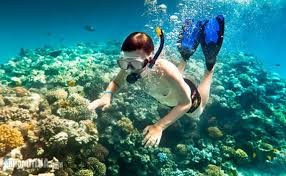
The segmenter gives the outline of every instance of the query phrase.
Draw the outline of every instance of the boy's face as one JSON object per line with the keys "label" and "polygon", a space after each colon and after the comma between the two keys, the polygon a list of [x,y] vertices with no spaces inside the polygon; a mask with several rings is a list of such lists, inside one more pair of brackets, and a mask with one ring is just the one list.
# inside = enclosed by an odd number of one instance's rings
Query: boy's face
{"label": "boy's face", "polygon": [[150,59],[151,58],[150,55],[146,54],[143,50],[135,50],[137,51],[123,52],[123,53],[122,57],[118,60],[118,64],[120,68],[128,71],[129,72],[134,73],[138,73],[142,71]]}

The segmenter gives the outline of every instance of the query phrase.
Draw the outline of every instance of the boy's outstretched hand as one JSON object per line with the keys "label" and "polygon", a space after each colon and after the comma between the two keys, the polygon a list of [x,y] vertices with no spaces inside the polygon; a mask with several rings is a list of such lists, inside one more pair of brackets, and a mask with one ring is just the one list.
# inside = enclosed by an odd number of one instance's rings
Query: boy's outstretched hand
{"label": "boy's outstretched hand", "polygon": [[161,138],[163,130],[163,128],[158,125],[154,124],[155,125],[148,125],[143,131],[144,138],[142,142],[142,144],[146,147],[151,147],[155,146],[157,147],[159,145]]}
{"label": "boy's outstretched hand", "polygon": [[111,107],[111,101],[109,97],[102,97],[102,98],[95,100],[89,104],[88,109],[92,111],[93,111],[98,108],[102,108],[102,112],[103,111]]}

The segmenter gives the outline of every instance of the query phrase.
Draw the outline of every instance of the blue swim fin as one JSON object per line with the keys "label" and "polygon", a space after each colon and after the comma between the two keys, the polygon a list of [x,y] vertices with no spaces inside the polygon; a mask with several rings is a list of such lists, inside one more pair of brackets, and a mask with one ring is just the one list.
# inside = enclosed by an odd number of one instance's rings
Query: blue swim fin
{"label": "blue swim fin", "polygon": [[221,15],[218,16],[212,19],[206,21],[203,25],[203,29],[201,41],[200,43],[201,43],[202,50],[204,54],[206,61],[206,66],[209,71],[212,70],[212,69],[216,62],[216,58],[219,52],[223,42],[224,30],[224,17]]}
{"label": "blue swim fin", "polygon": [[202,21],[198,21],[197,23],[194,23],[194,20],[186,19],[182,27],[181,31],[179,35],[177,43],[177,47],[183,59],[186,61],[193,55],[197,48],[199,44],[202,30]]}

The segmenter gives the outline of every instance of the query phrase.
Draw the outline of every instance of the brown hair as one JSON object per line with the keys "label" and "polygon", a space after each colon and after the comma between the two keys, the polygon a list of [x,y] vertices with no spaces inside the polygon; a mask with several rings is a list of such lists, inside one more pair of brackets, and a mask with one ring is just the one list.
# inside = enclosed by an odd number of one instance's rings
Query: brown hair
{"label": "brown hair", "polygon": [[133,32],[135,33],[131,33],[124,41],[121,48],[122,51],[134,51],[138,49],[139,50],[141,49],[149,55],[154,49],[154,45],[152,40],[150,36],[143,32]]}

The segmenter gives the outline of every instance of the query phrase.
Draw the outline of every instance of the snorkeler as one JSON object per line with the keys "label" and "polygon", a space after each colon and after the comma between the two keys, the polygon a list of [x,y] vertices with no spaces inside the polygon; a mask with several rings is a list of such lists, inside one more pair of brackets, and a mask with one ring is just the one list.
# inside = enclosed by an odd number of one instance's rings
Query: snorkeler
{"label": "snorkeler", "polygon": [[[143,131],[144,138],[142,144],[146,146],[158,146],[160,142],[163,131],[186,113],[192,118],[198,119],[202,113],[208,101],[211,83],[217,56],[223,42],[224,26],[224,20],[223,16],[217,16],[216,18],[197,22],[195,25],[192,20],[186,20],[181,31],[178,42],[178,50],[183,58],[177,67],[172,63],[162,57],[158,58],[163,47],[164,43],[164,36],[162,30],[156,29],[157,34],[161,40],[159,50],[154,54],[154,45],[152,40],[146,33],[140,32],[136,32],[132,33],[126,38],[121,47],[122,55],[117,62],[121,69],[113,81],[111,81],[100,99],[95,100],[89,104],[89,109],[92,110],[101,107],[103,111],[111,106],[112,95],[127,82],[137,84],[147,93],[163,104],[172,107],[171,111],[154,124],[147,126]],[[200,43],[205,57],[206,67],[204,77],[197,88],[190,80],[183,78],[183,73],[186,63],[196,50]]]}

